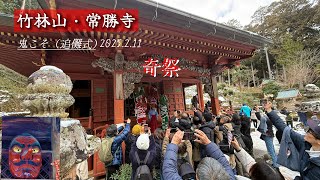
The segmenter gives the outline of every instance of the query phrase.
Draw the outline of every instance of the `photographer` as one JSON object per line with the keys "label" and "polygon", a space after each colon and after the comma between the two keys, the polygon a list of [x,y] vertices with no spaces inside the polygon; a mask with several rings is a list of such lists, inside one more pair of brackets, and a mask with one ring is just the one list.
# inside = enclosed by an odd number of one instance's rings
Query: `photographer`
{"label": "photographer", "polygon": [[[300,163],[300,179],[308,180],[312,180],[319,179],[320,175],[320,120],[308,120],[307,123],[308,127],[307,132],[305,136],[303,136],[292,130],[290,130],[290,136],[294,145],[297,150],[299,154],[300,161],[295,163]],[[272,110],[272,102],[267,102],[263,105],[266,111],[269,118],[279,131],[280,129],[283,133],[286,125],[282,120],[277,114],[276,112]],[[290,159],[290,154],[286,156]],[[292,152],[287,152],[290,153]]]}
{"label": "photographer", "polygon": [[107,137],[112,138],[114,138],[111,146],[111,150],[113,157],[112,163],[108,164],[106,162],[105,166],[107,173],[106,177],[108,178],[106,179],[110,178],[110,176],[118,170],[121,165],[123,160],[122,157],[122,148],[121,146],[122,142],[126,140],[130,131],[130,126],[131,120],[129,119],[127,119],[126,124],[124,129],[121,134],[120,132],[122,128],[117,129],[117,126],[113,124],[108,127],[106,131],[107,131]]}
{"label": "photographer", "polygon": [[[178,146],[178,154],[179,158],[177,159],[182,159],[187,160],[193,167],[192,152],[192,145],[190,141],[188,140],[183,140]],[[163,155],[165,155],[167,148],[167,146],[172,138],[173,134],[177,131],[175,129],[171,129],[169,127],[166,131],[162,146],[162,151]],[[172,132],[174,133],[171,133]]]}
{"label": "photographer", "polygon": [[[134,179],[138,176],[143,176],[147,178],[152,177],[152,176],[151,172],[154,166],[155,166],[156,158],[160,158],[157,156],[156,147],[155,141],[153,136],[151,136],[151,132],[149,127],[144,125],[141,129],[140,135],[137,139],[135,144],[134,142],[131,147],[130,156],[131,161],[132,165],[132,174],[131,179],[133,180]],[[144,174],[139,174],[142,173],[146,173],[144,172],[138,172],[140,166],[142,166],[143,165],[147,165],[149,169],[150,173]]]}
{"label": "photographer", "polygon": [[[206,180],[211,180],[215,179],[220,180],[235,180],[235,176],[226,158],[217,145],[209,140],[207,136],[203,132],[199,130],[195,130],[195,136],[199,139],[195,140],[195,141],[205,146],[208,157],[202,159],[197,169],[196,173],[197,179]],[[178,172],[177,161],[178,157],[177,154],[178,150],[178,146],[181,142],[184,135],[184,131],[177,131],[173,137],[171,142],[168,146],[164,157],[163,174],[164,179],[177,180],[182,180],[182,178]]]}
{"label": "photographer", "polygon": [[223,153],[229,156],[230,159],[229,160],[230,165],[234,172],[236,172],[236,159],[234,154],[234,150],[232,146],[231,147],[231,142],[234,136],[233,131],[234,131],[232,123],[230,123],[230,118],[229,116],[225,116],[223,115],[220,120],[219,127],[218,125],[215,129],[216,134],[217,132],[217,146],[218,144],[220,148]]}

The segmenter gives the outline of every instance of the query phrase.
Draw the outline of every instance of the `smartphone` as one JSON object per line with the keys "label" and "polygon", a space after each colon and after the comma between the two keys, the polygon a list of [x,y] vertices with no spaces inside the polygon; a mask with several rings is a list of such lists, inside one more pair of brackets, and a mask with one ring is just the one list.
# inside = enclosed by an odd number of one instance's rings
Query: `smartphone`
{"label": "smartphone", "polygon": [[196,139],[196,135],[195,137],[194,132],[190,131],[192,132],[185,131],[184,134],[183,140],[188,140],[192,141]]}
{"label": "smartphone", "polygon": [[170,133],[176,133],[177,129],[178,128],[171,128],[170,131]]}

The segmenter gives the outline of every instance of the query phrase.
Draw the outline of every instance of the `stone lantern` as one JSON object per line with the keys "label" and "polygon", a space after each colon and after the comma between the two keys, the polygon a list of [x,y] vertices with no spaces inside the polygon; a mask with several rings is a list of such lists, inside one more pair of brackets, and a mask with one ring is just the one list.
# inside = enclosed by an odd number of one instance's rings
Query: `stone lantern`
{"label": "stone lantern", "polygon": [[311,112],[315,112],[319,113],[320,111],[320,88],[313,84],[309,84],[305,86],[305,90],[304,97],[306,97],[301,104],[301,109],[302,111]]}
{"label": "stone lantern", "polygon": [[23,98],[22,105],[29,110],[32,117],[61,117],[60,140],[60,178],[63,179],[74,169],[77,163],[80,163],[93,155],[101,143],[99,138],[92,136],[86,134],[85,129],[81,126],[80,121],[76,119],[68,118],[68,114],[64,111],[75,102],[74,98],[69,94],[71,91],[73,86],[70,77],[64,73],[61,69],[53,66],[44,66],[35,72],[28,78],[27,93]]}

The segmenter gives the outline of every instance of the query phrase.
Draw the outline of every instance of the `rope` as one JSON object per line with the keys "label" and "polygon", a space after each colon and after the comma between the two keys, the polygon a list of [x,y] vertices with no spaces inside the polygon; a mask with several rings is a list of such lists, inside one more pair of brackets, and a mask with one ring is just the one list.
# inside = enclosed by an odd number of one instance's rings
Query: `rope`
{"label": "rope", "polygon": [[157,19],[158,14],[157,11],[159,6],[159,2],[157,0],[157,5],[155,11],[155,15],[152,20],[153,22],[156,18]]}
{"label": "rope", "polygon": [[22,11],[23,9],[24,11],[25,7],[26,0],[23,0],[21,8]]}
{"label": "rope", "polygon": [[214,26],[212,25],[214,32],[214,34],[212,31],[207,34],[206,36],[212,35],[213,36],[216,34],[217,30],[216,31],[217,21]]}
{"label": "rope", "polygon": [[115,8],[116,10],[117,4],[117,0],[115,0],[114,10]]}

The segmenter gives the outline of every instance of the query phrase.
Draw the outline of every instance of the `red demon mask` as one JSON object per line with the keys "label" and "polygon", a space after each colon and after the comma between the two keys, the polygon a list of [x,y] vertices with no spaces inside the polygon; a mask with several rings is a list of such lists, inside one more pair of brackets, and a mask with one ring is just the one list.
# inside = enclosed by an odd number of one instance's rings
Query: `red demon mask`
{"label": "red demon mask", "polygon": [[29,134],[23,134],[14,138],[11,142],[9,152],[9,165],[11,174],[16,178],[31,179],[36,179],[39,175],[42,164],[41,148],[40,144],[36,138]]}

